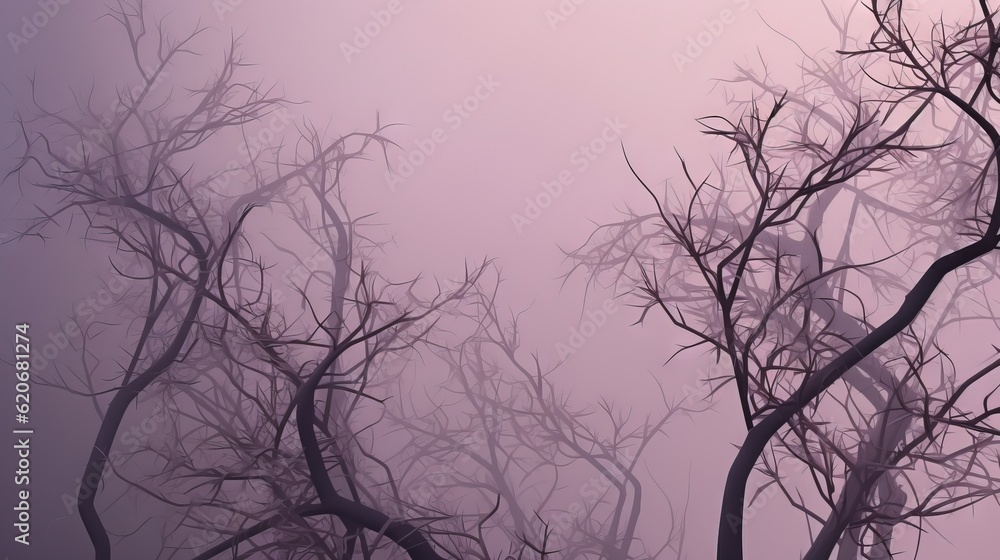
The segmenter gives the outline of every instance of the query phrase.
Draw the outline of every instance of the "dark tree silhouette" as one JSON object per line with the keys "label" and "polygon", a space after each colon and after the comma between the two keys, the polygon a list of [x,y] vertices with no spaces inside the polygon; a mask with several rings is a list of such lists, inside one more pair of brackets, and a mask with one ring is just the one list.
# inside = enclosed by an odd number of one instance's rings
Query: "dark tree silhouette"
{"label": "dark tree silhouette", "polygon": [[[986,1],[977,3],[978,20],[955,25],[937,21],[928,29],[900,1],[872,2],[868,9],[876,26],[866,40],[855,45],[845,20],[830,16],[843,37],[836,60],[806,60],[800,85],[789,90],[758,71],[743,67],[729,84],[735,97],[750,89],[749,98],[733,97],[733,113],[701,119],[706,132],[732,148],[707,179],[680,160],[684,185],[668,182],[662,192],[632,171],[656,204],[652,214],[630,212],[619,221],[602,227],[570,258],[600,282],[604,278],[639,297],[645,313],[660,310],[693,341],[681,349],[707,348],[729,371],[748,431],[726,480],[718,533],[718,559],[743,558],[744,510],[764,489],[773,484],[806,517],[811,544],[804,558],[886,558],[895,557],[894,534],[997,495],[995,406],[990,403],[998,361],[991,359],[971,373],[953,351],[959,327],[977,324],[975,341],[988,349],[996,319],[985,287],[993,280],[1000,229],[997,185],[1000,139],[996,126],[996,60],[1000,42],[993,10]],[[765,477],[749,493],[755,471]]]}

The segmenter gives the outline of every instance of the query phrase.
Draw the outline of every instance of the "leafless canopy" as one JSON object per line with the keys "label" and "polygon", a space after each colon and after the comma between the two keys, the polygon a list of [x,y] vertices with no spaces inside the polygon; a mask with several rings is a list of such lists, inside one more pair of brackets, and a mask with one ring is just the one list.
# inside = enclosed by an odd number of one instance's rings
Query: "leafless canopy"
{"label": "leafless canopy", "polygon": [[[871,33],[856,43],[847,27],[853,17],[829,17],[843,37],[835,56],[805,60],[799,85],[786,89],[764,71],[743,67],[725,85],[733,93],[732,114],[701,119],[705,132],[726,143],[728,153],[707,177],[680,160],[682,183],[668,181],[662,191],[632,170],[655,203],[652,213],[628,212],[620,221],[602,226],[583,247],[569,255],[575,265],[636,295],[647,312],[662,312],[693,341],[683,349],[704,348],[726,365],[748,432],[727,478],[719,524],[718,559],[743,558],[744,511],[765,488],[776,484],[790,504],[805,515],[811,543],[805,558],[890,558],[902,549],[915,556],[930,519],[997,496],[997,429],[993,427],[996,355],[977,365],[954,353],[960,326],[975,329],[974,341],[990,354],[997,319],[986,287],[993,284],[1000,224],[997,190],[1000,136],[996,128],[998,35],[995,9],[982,0],[971,23],[927,22],[900,0],[867,5]],[[745,500],[753,477],[757,489]]]}
{"label": "leafless canopy", "polygon": [[[219,68],[199,84],[191,76],[203,29],[175,40],[138,5],[120,3],[111,13],[128,37],[138,84],[122,90],[110,109],[102,109],[92,96],[81,97],[72,112],[34,106],[20,121],[25,152],[11,176],[40,211],[24,223],[18,239],[26,242],[62,231],[79,234],[110,259],[107,281],[123,287],[96,318],[77,318],[84,328],[77,355],[44,372],[44,383],[92,399],[101,421],[75,500],[98,560],[111,559],[115,535],[130,532],[106,527],[105,507],[131,495],[171,511],[163,533],[161,558],[389,558],[404,553],[414,560],[450,558],[653,558],[683,547],[682,517],[649,549],[638,539],[637,526],[645,495],[638,475],[642,454],[670,418],[695,406],[665,398],[661,413],[636,423],[608,402],[594,409],[577,408],[555,389],[548,370],[521,349],[517,319],[498,311],[499,270],[489,262],[466,266],[462,276],[445,285],[423,278],[395,281],[378,271],[379,231],[349,209],[344,170],[392,144],[379,121],[371,131],[335,136],[285,112],[297,106],[250,80],[234,39]],[[243,144],[243,158],[219,166],[218,150]],[[136,435],[128,426],[145,415],[155,428]],[[580,484],[568,492],[564,480]]]}

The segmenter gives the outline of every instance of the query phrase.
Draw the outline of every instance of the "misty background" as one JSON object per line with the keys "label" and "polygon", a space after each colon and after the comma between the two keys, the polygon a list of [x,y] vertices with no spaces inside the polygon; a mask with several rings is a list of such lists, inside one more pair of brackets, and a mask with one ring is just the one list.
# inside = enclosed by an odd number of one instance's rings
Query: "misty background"
{"label": "misty background", "polygon": [[[201,24],[211,30],[199,39],[202,67],[177,69],[186,73],[209,72],[232,37],[238,35],[251,75],[296,102],[273,126],[278,136],[304,117],[338,134],[371,130],[376,123],[401,123],[386,134],[400,146],[389,150],[391,177],[379,156],[352,168],[345,180],[355,215],[371,213],[388,240],[378,266],[390,277],[458,278],[466,262],[495,257],[504,275],[503,301],[514,310],[528,309],[522,321],[524,346],[554,365],[587,311],[599,309],[616,293],[586,288],[584,275],[570,275],[562,251],[582,245],[597,223],[613,221],[626,205],[648,212],[651,203],[627,169],[620,145],[645,179],[658,183],[680,174],[675,148],[702,174],[725,147],[701,134],[695,117],[728,113],[726,88],[714,79],[731,77],[734,62],[760,68],[762,59],[777,82],[796,80],[803,53],[781,33],[795,40],[810,55],[831,56],[838,38],[820,1],[712,0],[697,3],[647,0],[361,1],[149,0],[147,10],[177,36]],[[24,44],[10,39],[40,8],[36,1],[5,1],[0,22],[8,43],[0,47],[3,175],[21,149],[11,116],[27,108],[32,89],[39,103],[51,109],[73,106],[73,92],[88,92],[110,105],[115,87],[134,78],[121,29],[105,17],[104,2],[69,0]],[[686,339],[659,316],[633,327],[639,312],[622,304],[584,345],[572,351],[553,379],[580,404],[604,397],[641,414],[663,404],[653,375],[679,396],[717,366],[695,352],[663,365]],[[33,391],[33,527],[31,552],[10,545],[12,492],[3,493],[3,549],[10,558],[76,558],[90,546],[78,518],[65,506],[65,495],[73,495],[99,421],[90,400],[36,386]],[[687,500],[686,545],[689,559],[713,557],[723,481],[745,431],[733,391],[723,391],[711,411],[672,421],[664,438],[645,456],[649,473],[678,506]],[[106,250],[77,238],[57,237],[0,246],[0,332],[23,320],[31,324],[33,339],[45,342],[75,307],[100,295],[99,275],[107,271]],[[794,558],[809,542],[803,517],[774,495],[747,521],[747,558]],[[989,558],[996,507],[983,504],[939,522],[943,535],[923,542],[922,557]],[[9,181],[0,193],[5,236],[31,208]],[[654,536],[669,517],[651,486],[639,533]],[[128,525],[130,509],[109,508],[109,526],[132,526],[136,541],[158,542],[156,523]],[[218,146],[214,161],[198,162],[208,168],[246,157],[240,142]],[[544,185],[565,178],[561,194],[546,199]],[[389,22],[379,22],[372,12],[399,5]],[[11,402],[12,381],[0,383],[1,402]],[[8,487],[13,453],[0,457]],[[840,14],[854,2],[828,1],[829,9]],[[928,14],[939,4],[927,1]]]}

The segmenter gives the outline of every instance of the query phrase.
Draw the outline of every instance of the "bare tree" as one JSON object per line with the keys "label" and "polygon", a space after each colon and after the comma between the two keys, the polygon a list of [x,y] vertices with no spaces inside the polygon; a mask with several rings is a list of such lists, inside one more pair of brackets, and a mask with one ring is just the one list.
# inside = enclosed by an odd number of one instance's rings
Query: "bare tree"
{"label": "bare tree", "polygon": [[429,404],[403,401],[398,409],[391,409],[392,421],[402,427],[409,443],[401,449],[404,479],[422,481],[409,485],[411,498],[407,507],[419,510],[432,505],[436,513],[447,513],[450,534],[472,533],[455,508],[474,500],[482,511],[492,508],[490,519],[473,518],[481,537],[465,548],[455,542],[460,557],[489,559],[490,542],[523,542],[522,548],[510,552],[523,554],[525,546],[545,557],[626,559],[659,557],[667,550],[680,559],[683,552],[683,508],[671,508],[670,528],[658,550],[647,549],[636,531],[645,497],[640,470],[643,455],[672,417],[704,409],[706,402],[673,401],[663,392],[664,411],[634,423],[630,413],[605,400],[593,409],[576,408],[551,380],[557,367],[544,368],[538,355],[522,356],[518,315],[503,316],[497,305],[497,279],[489,291],[481,283],[450,319],[448,330],[456,330],[463,321],[471,323],[473,334],[456,346],[438,344],[437,355],[448,367],[448,376],[439,393],[428,396]]}
{"label": "bare tree", "polygon": [[[380,121],[372,132],[332,135],[299,119],[274,141],[250,142],[266,122],[293,104],[246,78],[236,39],[231,41],[220,68],[196,86],[180,68],[193,68],[202,28],[176,41],[137,4],[120,3],[111,12],[128,37],[139,85],[122,90],[110,110],[99,110],[89,97],[72,114],[35,105],[20,121],[25,152],[11,176],[36,202],[40,213],[27,220],[18,239],[44,238],[61,227],[103,247],[110,261],[109,276],[127,287],[84,331],[76,361],[55,366],[43,383],[92,399],[101,421],[75,502],[98,560],[111,559],[116,531],[105,526],[102,504],[137,495],[173,513],[163,528],[161,558],[390,558],[403,554],[414,560],[450,558],[656,558],[669,549],[681,555],[683,521],[677,520],[658,551],[645,549],[636,531],[644,498],[639,476],[640,457],[672,416],[702,407],[665,398],[666,412],[635,424],[608,402],[601,406],[606,420],[592,423],[557,390],[536,356],[529,366],[521,354],[516,317],[504,322],[498,311],[498,284],[485,282],[492,264],[468,265],[460,279],[445,288],[418,278],[395,282],[377,269],[380,243],[365,218],[351,213],[344,177],[348,165],[391,144]],[[427,383],[409,370],[423,359],[437,361],[460,402],[449,402],[442,394],[420,403],[405,388]],[[600,476],[583,504],[565,496],[560,481]],[[246,160],[219,167],[214,146],[237,141],[248,147]],[[155,418],[159,429],[136,439],[126,423],[145,414]],[[453,469],[439,485],[433,473],[446,466]],[[467,438],[481,431],[484,437],[472,446]],[[455,468],[454,454],[471,459]],[[106,349],[111,339],[121,351]]]}
{"label": "bare tree", "polygon": [[804,558],[828,558],[839,545],[839,558],[892,558],[895,527],[922,527],[931,518],[996,496],[994,408],[989,403],[996,360],[964,376],[949,350],[961,325],[996,325],[986,287],[994,273],[977,274],[978,267],[994,268],[1000,221],[995,190],[1000,139],[994,127],[996,54],[1000,44],[991,7],[980,1],[978,18],[970,24],[950,25],[940,21],[919,38],[901,1],[869,5],[876,27],[865,44],[854,45],[845,20],[830,16],[843,37],[837,61],[806,61],[801,84],[789,91],[753,69],[741,68],[731,87],[750,86],[751,97],[734,101],[733,115],[703,118],[704,131],[732,147],[705,180],[680,159],[684,185],[667,184],[661,194],[635,174],[656,205],[652,214],[628,213],[621,221],[601,227],[586,245],[569,255],[577,265],[638,295],[647,311],[660,310],[694,341],[682,349],[705,347],[729,368],[748,432],[728,475],[719,525],[718,559],[743,558],[742,538],[748,485],[755,470],[765,475],[753,496],[774,483],[808,521],[812,543]]}
{"label": "bare tree", "polygon": [[[88,370],[87,388],[95,395],[113,395],[108,403],[99,403],[102,420],[79,490],[79,512],[99,558],[111,558],[111,542],[95,502],[116,437],[131,406],[141,394],[160,390],[188,397],[197,406],[212,406],[210,421],[217,432],[208,443],[238,426],[220,426],[222,408],[173,379],[189,360],[198,363],[199,381],[215,380],[217,396],[221,382],[228,379],[227,391],[239,390],[249,401],[234,397],[233,407],[253,405],[273,414],[266,433],[259,417],[245,427],[256,436],[240,447],[260,445],[278,455],[287,429],[296,431],[305,460],[311,496],[291,495],[281,497],[298,518],[334,515],[353,535],[364,529],[385,535],[415,558],[441,558],[417,528],[343,495],[334,488],[324,457],[336,442],[320,441],[315,429],[329,431],[335,426],[332,395],[352,390],[369,370],[348,362],[358,351],[366,365],[391,345],[398,330],[419,317],[380,297],[383,283],[353,256],[355,223],[325,196],[335,194],[343,164],[362,155],[370,141],[385,144],[380,125],[373,134],[353,134],[324,142],[316,131],[306,132],[292,159],[266,163],[266,154],[257,154],[245,169],[225,169],[223,173],[239,172],[247,187],[230,197],[210,196],[206,190],[219,175],[203,175],[187,157],[221,134],[260,120],[283,104],[260,86],[237,79],[243,64],[233,43],[219,72],[180,101],[158,86],[161,75],[188,54],[201,29],[178,41],[169,39],[162,28],[149,29],[141,5],[120,4],[113,14],[127,32],[142,87],[123,92],[111,115],[101,114],[88,105],[80,107],[84,120],[77,121],[39,107],[44,124],[62,125],[85,145],[80,158],[62,154],[56,144],[66,146],[67,138],[52,140],[50,131],[28,132],[34,121],[24,123],[25,156],[15,172],[26,182],[59,198],[52,208],[24,229],[21,236],[41,236],[62,217],[81,216],[87,220],[86,235],[113,245],[113,272],[137,282],[133,290],[148,301],[118,333],[133,344],[112,386],[97,388],[95,380],[109,376]],[[241,231],[254,206],[280,203],[305,184],[320,202],[319,223],[303,224],[331,261],[310,290],[326,290],[329,309],[307,309],[315,324],[304,331],[286,321],[275,308],[268,285],[262,281],[267,269]],[[183,446],[166,451],[167,466],[199,470]],[[262,381],[246,377],[253,371],[284,379],[288,384],[272,381],[267,399],[254,399]],[[234,363],[207,370],[213,351],[229,354]],[[217,473],[220,480],[241,479],[249,474],[239,469]],[[219,506],[211,501],[183,503],[185,508]],[[178,435],[197,428],[175,419]],[[291,358],[307,349],[316,354],[300,360]],[[435,304],[461,297],[461,288]]]}

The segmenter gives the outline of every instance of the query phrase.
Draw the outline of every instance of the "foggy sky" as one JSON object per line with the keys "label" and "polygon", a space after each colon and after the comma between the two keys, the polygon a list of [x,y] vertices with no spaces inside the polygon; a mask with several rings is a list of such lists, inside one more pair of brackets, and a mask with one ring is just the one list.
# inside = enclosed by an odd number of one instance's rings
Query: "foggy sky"
{"label": "foggy sky", "polygon": [[[651,202],[627,171],[620,142],[639,171],[657,184],[679,173],[675,147],[697,168],[729,148],[700,135],[696,117],[726,111],[724,89],[711,80],[731,76],[734,62],[759,66],[758,49],[776,76],[794,80],[802,53],[768,25],[795,39],[808,53],[831,53],[836,36],[818,0],[599,1],[513,0],[399,0],[400,10],[366,43],[356,37],[390,2],[383,0],[295,0],[284,2],[149,0],[149,12],[165,18],[177,36],[200,23],[212,29],[202,58],[206,69],[218,63],[232,33],[240,36],[251,73],[291,99],[306,102],[291,109],[295,118],[309,118],[340,133],[373,128],[377,113],[382,122],[403,123],[388,133],[402,148],[389,151],[393,169],[430,138],[435,148],[406,178],[389,181],[380,158],[353,167],[347,181],[355,214],[373,213],[396,243],[386,246],[379,267],[397,278],[430,273],[446,279],[460,274],[465,262],[494,256],[505,273],[504,301],[517,310],[531,306],[524,322],[524,342],[551,364],[584,310],[600,308],[611,292],[584,293],[584,278],[576,275],[563,287],[559,277],[569,270],[560,250],[581,245],[596,224],[613,220],[626,203],[648,212]],[[34,75],[40,99],[51,107],[71,106],[70,90],[94,89],[108,100],[128,61],[119,27],[101,18],[105,2],[71,0],[15,54],[8,40],[0,48],[3,175],[20,149],[8,118],[27,107],[28,76]],[[684,339],[659,316],[639,328],[636,311],[623,306],[561,369],[557,381],[582,404],[603,396],[642,412],[661,403],[651,374],[676,391],[704,375],[709,365],[692,354],[663,365]],[[712,411],[676,422],[645,461],[672,500],[690,496],[687,521],[688,558],[713,557],[723,481],[745,431],[733,390],[724,392]],[[36,386],[36,476],[31,555],[14,548],[10,558],[72,558],[90,546],[76,515],[67,515],[60,496],[74,489],[99,420],[90,401]],[[79,302],[99,290],[95,275],[108,271],[102,250],[70,238],[0,246],[1,334],[23,319],[43,341]],[[809,542],[804,519],[776,497],[747,522],[746,558],[794,558]],[[995,546],[996,507],[985,504],[937,524],[950,541],[931,537],[923,545],[922,557],[987,558]],[[9,0],[0,8],[2,32],[21,32],[22,20],[40,10],[34,0]],[[527,225],[515,218],[559,176],[570,177],[560,194]],[[655,488],[650,485],[640,533],[654,536],[666,513],[656,510]],[[9,182],[0,196],[7,220],[26,211]],[[607,150],[590,160],[580,149],[604,134]],[[10,550],[9,493],[4,493],[4,551]],[[238,145],[219,147],[219,162],[241,157]],[[574,12],[555,19],[561,4],[574,6]],[[620,136],[606,132],[609,122],[622,124]],[[6,404],[11,384],[4,381],[0,393]],[[8,473],[11,454],[5,452],[1,463]],[[834,11],[853,2],[828,2]],[[701,34],[708,44],[691,50]]]}

